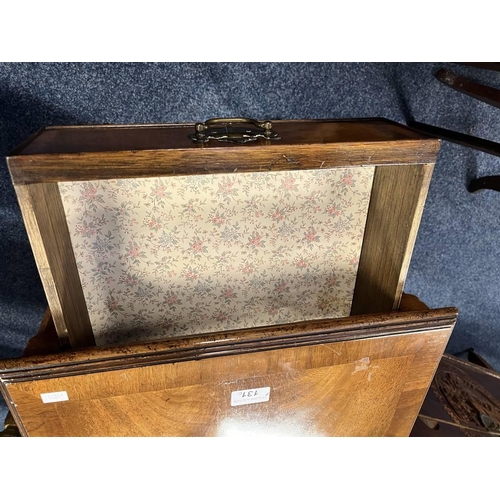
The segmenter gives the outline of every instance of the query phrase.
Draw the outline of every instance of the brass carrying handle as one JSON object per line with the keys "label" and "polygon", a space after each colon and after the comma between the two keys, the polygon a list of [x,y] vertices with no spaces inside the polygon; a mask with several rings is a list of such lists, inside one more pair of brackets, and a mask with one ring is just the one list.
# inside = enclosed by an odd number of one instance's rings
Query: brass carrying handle
{"label": "brass carrying handle", "polygon": [[224,126],[222,125],[230,126],[234,124],[246,124],[255,126],[256,128],[260,128],[267,131],[270,131],[272,127],[272,123],[269,121],[260,121],[249,118],[236,117],[234,118],[216,118],[210,119],[202,123],[197,123],[195,126],[196,131],[202,132],[207,130],[213,126]]}
{"label": "brass carrying handle", "polygon": [[[261,121],[248,118],[238,117],[233,118],[216,118],[210,119],[202,123],[196,123],[195,128],[196,133],[188,136],[195,142],[207,142],[212,139],[222,142],[231,142],[241,144],[257,140],[259,138],[270,140],[275,140],[280,139],[279,135],[272,130],[272,122],[267,120]],[[251,130],[241,127],[233,128],[233,125],[251,125],[258,130]]]}

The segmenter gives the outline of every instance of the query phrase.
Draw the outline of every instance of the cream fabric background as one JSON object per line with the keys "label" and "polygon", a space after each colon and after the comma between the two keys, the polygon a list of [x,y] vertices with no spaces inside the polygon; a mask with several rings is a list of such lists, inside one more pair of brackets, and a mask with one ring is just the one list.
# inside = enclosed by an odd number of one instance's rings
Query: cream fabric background
{"label": "cream fabric background", "polygon": [[101,345],[251,327],[349,315],[363,236],[374,171],[373,166],[301,171],[226,174],[64,183],[59,184],[81,280],[97,344]]}

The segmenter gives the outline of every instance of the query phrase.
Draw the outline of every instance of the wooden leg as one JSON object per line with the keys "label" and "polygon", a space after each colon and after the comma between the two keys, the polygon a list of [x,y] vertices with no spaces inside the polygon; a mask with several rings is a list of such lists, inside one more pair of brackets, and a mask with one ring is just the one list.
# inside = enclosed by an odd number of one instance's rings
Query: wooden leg
{"label": "wooden leg", "polygon": [[500,192],[500,176],[484,176],[471,181],[468,187],[468,192],[474,192],[487,189],[498,191]]}
{"label": "wooden leg", "polygon": [[496,156],[500,156],[500,144],[495,142],[453,131],[448,130],[440,127],[437,127],[414,121],[412,121],[407,124],[412,128],[428,135],[442,139],[471,148]]}
{"label": "wooden leg", "polygon": [[449,70],[441,69],[436,74],[436,78],[446,85],[459,92],[498,108],[500,108],[500,90],[474,82],[468,78],[462,77]]}
{"label": "wooden leg", "polygon": [[[418,130],[432,136],[487,153],[496,156],[500,156],[500,143],[487,140],[438,127],[433,126],[414,121],[407,124],[412,128]],[[468,192],[475,192],[479,190],[489,189],[497,191],[500,191],[500,176],[485,176],[471,181],[468,187]]]}

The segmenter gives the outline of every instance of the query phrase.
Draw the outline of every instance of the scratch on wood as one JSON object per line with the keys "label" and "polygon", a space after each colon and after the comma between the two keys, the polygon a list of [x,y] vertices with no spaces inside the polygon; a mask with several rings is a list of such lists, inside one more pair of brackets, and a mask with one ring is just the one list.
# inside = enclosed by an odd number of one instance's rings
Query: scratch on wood
{"label": "scratch on wood", "polygon": [[341,352],[339,352],[331,347],[325,344],[321,344],[322,346],[338,355],[339,356],[341,356]]}
{"label": "scratch on wood", "polygon": [[255,379],[262,378],[263,375],[253,375],[255,376],[241,377],[243,378],[233,379],[234,380],[220,382],[218,385],[230,385],[242,382],[243,381],[245,381]]}

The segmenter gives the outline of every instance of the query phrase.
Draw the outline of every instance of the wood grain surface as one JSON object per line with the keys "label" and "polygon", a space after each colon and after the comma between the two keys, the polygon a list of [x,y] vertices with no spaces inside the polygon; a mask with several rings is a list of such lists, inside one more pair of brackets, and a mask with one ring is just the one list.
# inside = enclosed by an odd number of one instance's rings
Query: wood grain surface
{"label": "wood grain surface", "polygon": [[[219,347],[214,337],[193,339],[175,339],[170,346],[164,341],[149,344],[101,349],[97,348],[51,356],[4,361],[0,373],[2,391],[23,434],[31,436],[215,436],[238,435],[341,436],[400,436],[409,434],[455,322],[456,309],[445,309],[392,314],[399,318],[391,323],[398,329],[390,331],[391,321],[368,316],[352,319],[349,327],[344,323],[344,333],[351,332],[351,339],[333,326],[329,333],[311,332],[305,342],[291,335],[256,334],[254,339],[226,339],[226,345]],[[231,392],[270,387],[269,401],[231,407]],[[69,400],[55,403],[43,403],[39,394],[66,391]],[[364,331],[364,336],[355,338],[355,332]],[[380,333],[385,327],[389,331],[384,335]]]}
{"label": "wood grain surface", "polygon": [[[195,130],[195,123],[167,124],[97,125],[59,126],[49,126],[39,131],[12,152],[10,156],[51,154],[173,149],[200,149],[200,144],[192,141],[189,137]],[[280,135],[279,143],[284,145],[309,144],[404,141],[421,140],[422,136],[404,125],[382,118],[362,118],[358,119],[303,120],[272,120],[272,129]],[[210,141],[202,144],[203,148],[241,149],[241,145],[228,142]],[[245,143],[244,148],[261,148],[263,141],[259,141]]]}
{"label": "wood grain surface", "polygon": [[23,216],[25,225],[50,309],[62,344],[75,347],[95,345],[94,338],[80,280],[62,203],[57,184],[48,183],[25,186],[16,186],[16,191]]}
{"label": "wood grain surface", "polygon": [[282,138],[278,141],[255,142],[242,145],[221,143],[195,144],[187,136],[194,131],[194,124],[151,126],[117,126],[51,127],[37,133],[33,139],[14,151],[7,160],[14,184],[105,179],[125,177],[131,178],[261,171],[291,170],[343,166],[389,164],[422,164],[435,162],[440,142],[419,134],[399,124],[382,119],[336,121],[275,121],[275,128]]}
{"label": "wood grain surface", "polygon": [[418,230],[433,170],[433,164],[408,166],[401,168],[382,166],[376,167],[357,277],[351,310],[351,314],[361,314],[398,309]]}

